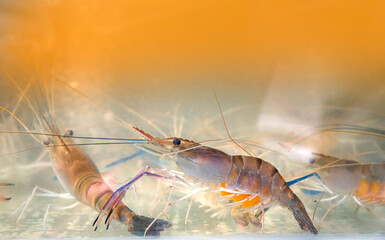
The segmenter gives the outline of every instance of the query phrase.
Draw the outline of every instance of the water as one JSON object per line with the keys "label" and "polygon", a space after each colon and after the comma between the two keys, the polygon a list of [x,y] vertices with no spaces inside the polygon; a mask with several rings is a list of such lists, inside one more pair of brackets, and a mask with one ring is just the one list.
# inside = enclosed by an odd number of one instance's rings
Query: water
{"label": "water", "polygon": [[[385,89],[381,53],[375,41],[343,41],[353,36],[346,32],[339,34],[338,27],[319,39],[318,32],[308,31],[292,17],[278,26],[271,22],[272,16],[280,15],[267,4],[256,6],[249,4],[240,5],[238,9],[228,3],[166,4],[171,10],[158,12],[156,4],[132,6],[128,5],[80,7],[76,4],[57,2],[31,3],[25,6],[9,2],[3,3],[0,52],[1,80],[0,105],[9,108],[33,131],[41,131],[36,117],[27,102],[17,100],[22,96],[9,77],[13,78],[30,99],[37,111],[54,110],[58,122],[63,129],[72,129],[77,136],[132,138],[137,136],[114,118],[113,114],[157,137],[176,136],[197,141],[227,138],[210,84],[216,89],[231,135],[244,142],[254,143],[244,146],[253,154],[273,163],[284,176],[305,174],[308,170],[298,163],[289,161],[279,143],[289,143],[299,138],[306,137],[299,145],[314,151],[339,157],[348,157],[364,162],[383,162],[385,141],[378,137],[345,133],[304,131],[339,124],[354,124],[383,130],[384,120]],[[0,182],[13,182],[15,187],[0,187],[0,195],[13,196],[10,202],[0,202],[0,237],[5,238],[78,238],[133,237],[124,226],[114,221],[108,232],[101,227],[96,233],[91,226],[98,213],[82,204],[66,210],[54,208],[72,205],[76,200],[39,196],[33,198],[17,225],[16,221],[21,211],[13,213],[28,197],[36,185],[57,193],[65,192],[54,176],[46,149],[28,135],[12,134],[1,134]],[[260,235],[260,228],[255,226],[240,230],[229,215],[220,219],[210,217],[214,212],[194,201],[186,226],[184,222],[189,200],[170,207],[168,213],[169,221],[174,225],[161,234],[168,237],[253,238]],[[350,199],[335,208],[322,223],[320,235],[325,238],[384,238],[384,223],[362,209],[355,213],[356,204]],[[283,238],[309,238],[309,234],[300,230],[291,213],[284,208],[274,207],[266,213],[264,237]],[[168,184],[145,177],[136,184],[136,191],[128,191],[125,201],[136,213],[147,215],[156,198]],[[157,167],[174,167],[146,153],[108,171],[108,176],[113,176],[117,186],[133,176],[145,165]],[[137,147],[130,145],[97,145],[83,147],[99,167],[137,152]],[[51,73],[110,110],[105,110],[56,80],[52,88],[37,87],[36,82],[52,81]],[[25,131],[16,120],[3,111],[1,115],[0,131]],[[312,216],[315,206],[313,197],[302,194],[298,188],[294,188]],[[208,143],[231,154],[245,154],[233,144]],[[328,203],[320,203],[313,223],[317,226],[328,207]],[[317,5],[292,9],[293,15],[297,11],[311,15],[311,9],[324,9]],[[291,22],[302,29],[292,33],[285,31]],[[372,209],[380,216],[385,216],[384,206],[377,206]],[[23,57],[42,67],[45,73],[25,61]],[[376,154],[356,156],[367,151],[377,151]],[[163,200],[154,213],[155,216],[165,204]],[[49,209],[44,230],[43,221],[48,205]],[[184,196],[176,191],[172,199]],[[35,101],[47,96],[54,98],[43,101]],[[372,9],[372,19],[380,16]],[[42,102],[53,102],[53,106],[46,106]],[[333,33],[336,39],[326,38]],[[77,143],[89,143],[85,139]]]}
{"label": "water", "polygon": [[[60,193],[65,193],[58,182],[54,181],[54,175],[50,166],[50,159],[44,147],[19,153],[15,152],[41,146],[28,135],[3,134],[9,146],[3,150],[2,164],[7,167],[2,170],[2,182],[14,182],[16,187],[1,189],[3,195],[13,197],[11,201],[1,204],[1,236],[7,238],[94,237],[123,237],[130,236],[124,226],[114,222],[108,232],[103,229],[94,232],[91,226],[97,214],[93,210],[81,204],[72,209],[62,210],[51,208],[48,213],[44,232],[43,221],[47,206],[67,206],[73,204],[76,200],[51,197],[34,197],[18,225],[16,222],[19,212],[12,216],[13,211],[26,199],[35,185]],[[225,137],[225,133],[210,86],[193,84],[188,89],[182,86],[167,85],[163,90],[150,84],[137,82],[135,86],[146,90],[139,93],[127,87],[119,88],[99,83],[85,87],[87,93],[122,118],[157,136],[162,136],[162,130],[169,136],[180,136],[198,141]],[[239,93],[235,97],[224,94],[235,88],[235,84],[223,85],[213,82],[221,102],[232,136],[257,141],[261,146],[272,147],[278,142],[309,134],[308,132],[295,134],[285,131],[289,129],[306,129],[300,125],[311,121],[295,122],[293,127],[291,119],[296,119],[297,114],[279,112],[282,104],[267,100],[262,104],[242,105],[247,97]],[[79,136],[136,137],[113,118],[110,113],[101,109],[72,90],[57,82],[54,89],[55,107],[58,122],[65,129],[71,129]],[[198,203],[194,201],[187,225],[183,224],[189,200],[171,207],[167,215],[174,226],[164,232],[163,236],[214,236],[222,235],[259,236],[260,228],[250,225],[248,229],[239,229],[228,214],[226,218],[218,219],[210,217],[213,212],[205,212],[206,208],[200,208]],[[321,235],[332,237],[341,236],[328,234],[368,234],[373,237],[384,234],[383,223],[362,209],[357,213],[353,212],[356,206],[351,199],[335,208],[322,224]],[[384,141],[378,138],[358,135],[326,133],[311,137],[301,145],[308,146],[318,140],[326,140],[315,146],[329,154],[346,156],[357,151],[363,152],[383,147]],[[280,236],[293,235],[297,237],[309,237],[307,233],[301,231],[289,211],[276,206],[266,214],[265,235]],[[125,200],[134,211],[147,215],[154,201],[153,190],[157,180],[151,179],[143,179],[136,186],[136,198],[133,191],[129,192]],[[84,146],[84,148],[99,167],[136,152],[137,147],[122,145]],[[168,166],[148,154],[112,169],[109,173],[115,177],[118,184],[135,175],[144,165],[159,166]],[[340,122],[346,121],[337,118],[342,115],[354,116],[361,119],[372,118],[374,114],[364,109],[353,109],[343,106],[329,107],[332,111],[325,110],[325,119],[317,119],[326,124],[336,119]],[[265,149],[245,145],[255,154],[262,154],[264,159],[274,163],[284,176],[292,174],[287,166],[287,162],[280,153],[267,153]],[[33,130],[37,125],[36,119],[24,101],[15,112]],[[3,115],[2,131],[13,130],[23,130],[11,117]],[[329,204],[324,203],[319,206],[314,223],[317,227]],[[310,202],[310,197],[300,193],[301,197],[311,215],[316,205]],[[367,161],[382,161],[383,152],[376,155],[361,157]],[[375,118],[364,123],[373,126],[379,126],[383,120]],[[290,115],[267,122],[264,112],[275,116]],[[269,84],[269,92],[282,100],[285,96],[275,94],[274,82]],[[301,95],[288,96],[283,102],[294,101],[300,102]],[[130,107],[150,122],[145,122],[131,111],[127,111],[124,107]],[[233,154],[242,152],[234,147],[223,148]],[[385,212],[382,206],[374,208],[377,214],[383,216]],[[11,107],[12,100],[21,94],[7,96]],[[307,172],[302,168],[295,168],[297,174]],[[286,105],[298,113],[297,104],[292,106]],[[281,127],[279,119],[288,119]],[[17,78],[19,85],[23,83],[23,78]],[[38,73],[36,78],[42,79],[43,74]],[[84,88],[80,80],[78,89]],[[264,104],[271,105],[266,111]],[[269,131],[256,132],[264,128]],[[116,93],[110,96],[105,92]],[[306,105],[310,101],[301,101]],[[182,196],[177,194],[172,199]],[[159,206],[155,212],[161,211]],[[172,89],[170,95],[167,89]],[[161,131],[152,127],[157,126]]]}

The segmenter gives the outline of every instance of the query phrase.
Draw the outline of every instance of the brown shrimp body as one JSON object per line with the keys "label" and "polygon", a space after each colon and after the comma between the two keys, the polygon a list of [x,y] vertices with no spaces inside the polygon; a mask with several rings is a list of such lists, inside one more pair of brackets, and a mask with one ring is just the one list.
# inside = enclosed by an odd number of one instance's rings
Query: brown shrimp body
{"label": "brown shrimp body", "polygon": [[[238,155],[236,156],[232,156],[232,163],[233,165],[224,184],[225,188],[232,191],[236,190],[245,195],[259,194],[258,198],[267,199],[271,202],[275,200],[276,204],[281,202],[279,194],[279,191],[283,191],[289,189],[288,196],[292,196],[293,194],[275,167],[269,163],[259,158]],[[248,201],[241,207],[250,207]],[[282,185],[278,189],[273,183],[274,180],[274,184]]]}
{"label": "brown shrimp body", "polygon": [[304,206],[300,200],[288,186],[286,182],[275,167],[271,164],[259,158],[237,155],[232,157],[232,166],[225,183],[221,184],[227,189],[232,191],[237,190],[242,194],[233,196],[233,202],[242,201],[242,208],[249,208],[264,201],[267,207],[276,204],[287,208],[292,211],[302,230],[308,230],[314,234],[317,234],[317,230],[313,225],[308,215]]}
{"label": "brown shrimp body", "polygon": [[[201,145],[192,141],[176,138],[158,139],[151,136],[141,130],[136,129],[141,133],[149,140],[149,144],[145,148],[151,149],[162,153],[162,158],[174,161],[187,175],[204,184],[209,184],[216,185],[223,195],[232,195],[233,202],[240,202],[243,208],[248,208],[257,205],[261,202],[266,204],[266,207],[275,204],[285,207],[292,211],[295,218],[303,230],[307,230],[314,234],[317,234],[317,230],[313,225],[309,217],[303,204],[287,185],[285,181],[273,165],[259,158],[238,155],[233,156],[217,149]],[[234,195],[234,191],[240,193]]]}

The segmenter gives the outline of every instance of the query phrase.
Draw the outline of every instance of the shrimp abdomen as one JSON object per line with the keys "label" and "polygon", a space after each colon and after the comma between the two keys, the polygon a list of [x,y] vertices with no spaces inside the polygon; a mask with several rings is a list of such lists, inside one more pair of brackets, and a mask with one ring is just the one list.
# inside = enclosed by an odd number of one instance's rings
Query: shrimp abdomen
{"label": "shrimp abdomen", "polygon": [[[318,233],[317,229],[315,228],[310,219],[303,204],[297,196],[292,191],[288,186],[286,182],[276,168],[271,164],[261,159],[252,157],[242,156],[233,156],[232,160],[233,164],[225,185],[228,188],[232,190],[237,190],[241,193],[244,193],[254,195],[258,194],[262,202],[267,199],[271,202],[275,202],[282,206],[287,208],[292,211],[295,218],[303,230],[307,230],[314,234]],[[259,201],[254,203],[259,203]]]}

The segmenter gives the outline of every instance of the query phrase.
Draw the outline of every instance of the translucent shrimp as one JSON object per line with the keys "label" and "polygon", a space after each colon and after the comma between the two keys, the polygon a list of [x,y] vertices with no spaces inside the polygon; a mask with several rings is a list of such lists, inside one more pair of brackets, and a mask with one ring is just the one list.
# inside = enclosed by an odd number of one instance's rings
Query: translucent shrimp
{"label": "translucent shrimp", "polygon": [[381,204],[385,203],[385,163],[382,162],[367,164],[352,160],[338,159],[338,158],[321,154],[314,153],[312,154],[314,161],[312,164],[317,167],[323,167],[317,172],[324,184],[333,192],[337,193],[350,194],[362,203],[371,204]]}
{"label": "translucent shrimp", "polygon": [[[339,158],[332,156],[313,152],[303,147],[291,147],[281,144],[282,147],[289,152],[289,158],[305,163],[307,167],[312,168],[311,172],[316,178],[307,182],[304,182],[299,185],[305,193],[316,195],[322,193],[321,197],[317,202],[316,209],[320,201],[330,201],[329,207],[321,219],[320,226],[323,221],[332,208],[342,203],[347,199],[353,199],[358,206],[363,208],[379,219],[385,220],[370,208],[376,206],[383,206],[385,202],[385,163],[383,160],[383,152],[380,148],[373,151],[361,152],[349,155]],[[358,134],[362,134],[376,140],[385,138],[384,132],[379,129],[349,125],[348,127],[344,126],[344,130],[348,129],[349,131],[354,130]],[[363,144],[367,145],[367,141],[362,141]],[[343,131],[339,127],[337,131]],[[353,160],[351,159],[361,159],[362,160]]]}
{"label": "translucent shrimp", "polygon": [[333,195],[339,195],[351,197],[358,205],[364,208],[377,217],[385,221],[385,219],[378,216],[366,206],[385,205],[385,162],[369,163],[361,163],[357,161],[342,158],[338,158],[317,153],[311,153],[310,164],[317,168],[317,176],[327,192]]}

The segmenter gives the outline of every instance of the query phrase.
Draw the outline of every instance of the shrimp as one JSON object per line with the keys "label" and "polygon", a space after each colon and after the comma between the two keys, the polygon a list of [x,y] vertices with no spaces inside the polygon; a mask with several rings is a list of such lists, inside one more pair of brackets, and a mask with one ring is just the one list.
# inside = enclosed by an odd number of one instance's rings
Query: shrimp
{"label": "shrimp", "polygon": [[312,153],[312,165],[320,168],[317,172],[320,179],[330,193],[346,195],[347,196],[351,196],[359,206],[361,206],[370,211],[365,205],[380,205],[385,203],[385,163],[382,162],[366,164],[353,160],[340,159],[338,158],[317,153]]}
{"label": "shrimp", "polygon": [[[362,207],[374,216],[382,220],[385,220],[373,212],[368,206],[376,206],[385,204],[385,162],[364,163],[346,158],[335,158],[337,157],[307,151],[291,149],[284,145],[281,145],[293,155],[300,158],[300,160],[305,162],[315,168],[312,174],[319,180],[321,186],[307,184],[301,187],[305,192],[316,193],[326,192],[332,195],[330,198],[324,199],[324,201],[331,201],[328,209],[322,218],[320,225],[332,208],[340,204],[349,197],[353,199],[357,203],[359,207]],[[359,154],[361,155],[378,153],[374,151]]]}
{"label": "shrimp", "polygon": [[[288,208],[293,214],[299,225],[302,230],[309,231],[313,234],[319,233],[312,223],[301,200],[294,194],[276,168],[271,164],[259,158],[237,155],[232,156],[220,150],[202,145],[195,142],[179,138],[166,138],[160,139],[152,136],[142,130],[134,127],[138,132],[149,141],[142,147],[153,153],[160,155],[161,159],[174,161],[179,168],[189,177],[196,181],[208,186],[208,189],[213,189],[221,193],[222,197],[228,195],[235,205],[239,205],[243,210],[244,208],[242,217],[236,217],[238,222],[245,220],[245,212],[249,219],[251,213],[257,209],[262,207],[262,213],[264,208],[276,205]],[[97,218],[101,218],[106,211],[114,211],[117,205],[133,182],[150,172],[145,169],[127,184],[117,190],[110,198]]]}
{"label": "shrimp", "polygon": [[[48,125],[51,131],[56,135],[53,140],[45,140],[45,144],[51,147],[50,152],[55,173],[64,188],[79,201],[89,206],[97,211],[100,211],[112,194],[112,190],[103,179],[97,167],[85,152],[71,140],[73,132],[69,130],[62,138],[55,129]],[[114,211],[110,213],[118,221],[128,226],[129,231],[136,235],[143,235],[144,230],[154,219],[137,215],[123,203],[119,203]],[[159,232],[170,226],[167,221],[160,220],[151,226],[149,231],[150,235],[159,235]]]}
{"label": "shrimp", "polygon": [[341,159],[317,153],[312,153],[313,158],[312,161],[314,166],[322,168],[317,172],[325,185],[333,192],[337,192],[345,194],[350,194],[360,200],[369,203],[385,203],[385,178],[384,174],[385,170],[385,163],[371,164],[358,163],[358,161]]}
{"label": "shrimp", "polygon": [[[1,195],[0,196],[0,202],[3,201],[8,201],[12,199],[9,197],[5,197]],[[0,183],[0,187],[10,186],[14,186],[14,184],[8,183]]]}
{"label": "shrimp", "polygon": [[[102,177],[97,167],[84,150],[72,141],[73,131],[69,130],[62,136],[58,127],[50,124],[43,116],[43,119],[51,133],[51,138],[44,139],[44,144],[48,146],[52,161],[52,166],[56,176],[66,191],[76,198],[77,200],[94,209],[99,212],[113,193],[112,189],[107,184]],[[128,226],[128,230],[135,235],[143,235],[144,231],[154,219],[143,216],[137,215],[123,203],[120,203],[113,213],[113,217],[120,222]],[[162,220],[157,220],[151,227],[149,231],[149,235],[159,235],[159,232],[170,226],[169,222]]]}
{"label": "shrimp", "polygon": [[[64,135],[55,122],[53,116],[49,115],[50,123],[45,116],[41,116],[42,120],[40,123],[43,129],[49,130],[49,134],[37,134],[40,135],[47,135],[52,137],[44,139],[43,143],[48,147],[54,172],[64,189],[79,201],[92,208],[97,211],[101,210],[105,203],[113,194],[112,190],[102,177],[97,167],[85,151],[72,140],[73,130],[68,130]],[[148,230],[148,234],[156,236],[166,228],[170,227],[169,222],[162,220],[156,220],[154,224],[152,218],[135,214],[128,206],[120,202],[115,211],[109,213],[118,221],[128,226],[128,230],[135,235],[143,235],[144,230]],[[12,112],[4,107],[0,106],[5,111],[12,115],[32,136],[34,135],[18,117]],[[25,97],[28,103],[33,108],[26,96]],[[151,228],[146,229],[151,222]]]}

